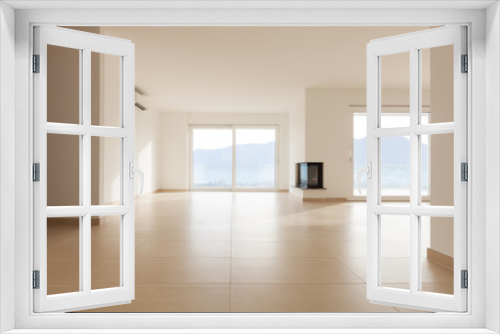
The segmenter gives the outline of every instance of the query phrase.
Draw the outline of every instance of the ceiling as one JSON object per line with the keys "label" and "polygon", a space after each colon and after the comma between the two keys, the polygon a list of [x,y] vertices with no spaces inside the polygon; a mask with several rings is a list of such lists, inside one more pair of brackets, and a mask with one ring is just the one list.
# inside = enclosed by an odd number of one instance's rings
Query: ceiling
{"label": "ceiling", "polygon": [[[366,44],[371,40],[421,30],[429,27],[101,27],[101,34],[132,40],[136,47],[136,86],[138,90],[148,96],[153,106],[164,112],[288,112],[292,103],[308,88],[364,89],[366,77]],[[409,59],[399,55],[387,62],[383,62],[383,88],[408,89],[409,77]]]}

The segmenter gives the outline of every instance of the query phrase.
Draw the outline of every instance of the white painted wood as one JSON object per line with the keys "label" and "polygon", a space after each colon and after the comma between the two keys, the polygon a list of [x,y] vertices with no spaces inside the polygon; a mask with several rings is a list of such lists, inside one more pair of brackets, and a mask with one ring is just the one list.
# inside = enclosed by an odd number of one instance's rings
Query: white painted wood
{"label": "white painted wood", "polygon": [[[41,26],[35,27],[34,52],[41,55],[40,73],[34,75],[34,90],[36,94],[34,105],[35,122],[34,127],[34,161],[40,162],[41,174],[40,180],[34,187],[34,247],[35,253],[34,270],[40,270],[40,289],[33,290],[34,296],[34,312],[82,310],[111,304],[128,303],[134,298],[134,190],[133,179],[123,177],[126,167],[134,157],[134,45],[128,41],[66,29]],[[80,124],[47,123],[47,44],[80,49]],[[47,295],[47,221],[48,217],[80,217],[80,253],[79,262],[80,292],[55,295]],[[80,195],[79,206],[56,207],[47,207],[47,133],[55,133],[79,136],[80,166]],[[122,124],[120,128],[91,126],[91,52],[99,52],[117,55],[122,58],[121,77],[121,110]],[[91,217],[107,215],[121,215],[121,286],[113,289],[92,290],[91,276]],[[121,169],[122,198],[123,204],[112,206],[91,206],[91,136],[115,137],[122,138]]]}
{"label": "white painted wood", "polygon": [[[467,54],[466,43],[466,27],[454,26],[424,31],[371,41],[367,47],[368,74],[367,91],[368,130],[367,134],[368,148],[368,161],[372,163],[373,177],[367,180],[368,226],[367,296],[370,301],[418,309],[467,312],[467,290],[461,288],[461,270],[467,270],[467,182],[461,182],[461,162],[467,162],[467,75],[461,72],[461,54]],[[454,296],[422,292],[421,286],[420,215],[450,217],[454,217]],[[420,94],[421,68],[420,50],[445,45],[454,45],[454,123],[419,125],[420,119],[421,98]],[[454,133],[454,171],[449,171],[454,173],[454,207],[444,207],[422,206],[421,191],[420,134]],[[410,52],[410,126],[405,128],[380,128],[381,107],[380,103],[381,83],[380,63],[381,56],[402,52]],[[384,215],[410,215],[410,290],[405,290],[382,287],[380,280],[381,275],[380,238],[380,218]],[[410,160],[411,164],[410,201],[408,206],[387,206],[380,203],[380,137],[410,135]]]}
{"label": "white painted wood", "polygon": [[[494,232],[499,221],[490,214],[485,216],[485,178],[484,167],[486,152],[483,145],[489,147],[488,154],[499,151],[498,142],[485,141],[485,91],[490,91],[490,98],[499,96],[494,86],[485,86],[485,77],[499,81],[496,72],[485,72],[485,55],[490,62],[500,63],[498,54],[485,49],[484,41],[494,35],[485,29],[485,13],[481,10],[456,10],[458,2],[448,2],[443,10],[413,9],[409,10],[393,8],[400,5],[391,2],[390,10],[370,9],[346,10],[316,9],[300,10],[290,9],[274,10],[258,9],[250,10],[204,9],[203,5],[192,5],[197,9],[141,10],[135,9],[106,11],[89,9],[41,11],[37,10],[17,11],[16,17],[16,152],[16,234],[11,236],[16,239],[16,326],[21,333],[74,333],[84,331],[90,333],[134,333],[173,332],[219,333],[246,332],[320,333],[490,333],[485,328],[485,310],[490,312],[489,323],[497,322],[500,314],[491,310],[498,306],[500,299],[490,293],[485,294],[485,263],[491,268],[490,273],[498,269],[499,252],[485,252],[485,231]],[[403,21],[405,25],[433,26],[469,22],[471,41],[468,47],[472,55],[470,67],[474,75],[469,76],[470,91],[468,103],[471,108],[468,127],[472,134],[469,143],[475,168],[470,168],[469,192],[471,196],[469,215],[471,219],[469,244],[471,252],[469,263],[473,277],[468,291],[470,307],[467,313],[399,314],[250,314],[38,314],[32,314],[32,291],[30,278],[33,258],[32,239],[32,202],[33,186],[30,178],[33,146],[32,135],[32,75],[29,67],[32,51],[32,24],[116,25],[205,26],[360,26],[400,26]],[[500,242],[498,234],[488,233],[490,246]],[[490,202],[490,209],[497,210],[499,204]],[[498,285],[498,280],[492,278],[490,287]],[[370,8],[378,8],[379,2],[373,1]],[[498,124],[491,123],[491,128],[498,132]],[[499,165],[488,162],[494,169]],[[54,8],[59,8],[59,4],[52,3]],[[94,1],[92,9],[99,5]],[[496,109],[490,108],[493,114]]]}
{"label": "white painted wood", "polygon": [[[227,2],[218,0],[204,1],[200,7],[210,9],[338,9],[358,9],[360,10],[368,8],[377,9],[392,9],[395,7],[393,1],[345,1],[311,0],[294,1],[293,3],[284,3],[280,1],[273,0],[263,3],[257,0],[242,0]],[[11,0],[7,0],[6,3],[17,9],[56,9],[67,8],[80,9],[84,8],[119,9],[130,8],[128,9],[147,8],[156,10],[159,9],[199,9],[200,3],[196,1],[192,1],[188,2],[180,0],[166,1],[161,2],[148,0],[134,0],[118,5],[115,1],[109,0],[102,0],[97,4],[92,1],[70,1],[60,4],[56,1],[45,1],[29,0],[25,1]],[[400,1],[396,8],[419,9],[449,9],[450,5],[448,1],[441,1],[437,0],[433,1],[428,0],[426,1]],[[458,2],[453,8],[458,9],[484,9],[495,2],[491,0],[485,1],[476,1],[471,0]]]}
{"label": "white painted wood", "polygon": [[15,10],[5,3],[0,3],[0,106],[0,223],[0,310],[0,329],[1,333],[15,328],[15,315],[13,306],[16,302],[14,286],[16,281],[15,272],[15,243],[13,236],[15,232],[15,194],[17,186],[15,182],[15,125],[14,116],[15,104],[14,100],[15,92],[15,41]]}
{"label": "white painted wood", "polygon": [[127,136],[130,134],[130,130],[122,128],[96,126],[73,124],[69,124],[55,123],[47,122],[47,133],[61,134],[72,135],[86,135],[107,137],[122,138]]}
{"label": "white painted wood", "polygon": [[418,135],[429,134],[437,134],[454,133],[454,123],[433,123],[435,124],[421,125],[416,125],[408,127],[394,128],[378,128],[373,130],[373,135],[377,137],[396,136],[408,136],[413,133]]}
{"label": "white painted wood", "polygon": [[[500,133],[499,129],[500,117],[498,110],[500,110],[500,68],[500,3],[498,2],[486,10],[485,25],[490,33],[486,40],[486,47],[488,51],[486,55],[486,66],[487,70],[485,96],[487,121],[485,127],[487,139],[485,146],[487,154],[484,161],[485,171],[483,175],[487,175],[487,181],[485,185],[485,191],[487,195],[485,202],[485,208],[487,219],[493,223],[487,225],[486,238],[486,254],[500,254],[500,242],[496,239],[500,234],[500,205],[500,176],[498,172],[500,164]],[[486,291],[485,302],[488,306],[486,310],[486,327],[496,332],[500,332],[500,303],[496,302],[500,299],[500,267],[498,258],[485,256],[486,268],[484,286]],[[471,158],[472,170],[480,169],[480,163]],[[475,275],[472,280],[476,281],[481,278]]]}

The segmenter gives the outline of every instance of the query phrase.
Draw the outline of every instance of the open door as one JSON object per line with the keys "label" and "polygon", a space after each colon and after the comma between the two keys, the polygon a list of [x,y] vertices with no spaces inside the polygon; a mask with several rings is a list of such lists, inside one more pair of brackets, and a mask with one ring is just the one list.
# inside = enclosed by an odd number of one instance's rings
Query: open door
{"label": "open door", "polygon": [[[134,98],[134,45],[130,41],[56,27],[36,26],[34,30],[33,76],[34,108],[34,163],[33,167],[34,213],[34,256],[33,287],[35,312],[64,312],[127,303],[134,299],[134,171]],[[96,121],[92,113],[93,107],[91,92],[95,92],[92,82],[92,60],[105,56],[116,57],[116,80],[114,84],[116,99],[116,123]],[[113,217],[116,232],[110,242],[117,247],[115,252],[117,277],[112,285],[92,284],[100,279],[91,272],[95,259],[92,255],[92,227],[107,217]],[[118,175],[113,181],[117,194],[114,203],[95,202],[92,196],[92,179],[96,172],[92,163],[94,143],[109,141],[115,144],[105,158],[114,162]],[[59,255],[58,272],[47,273],[54,268],[46,261],[55,244],[47,239],[55,227],[55,232],[70,231],[73,237],[60,240],[70,251],[65,255],[62,247],[54,249]],[[61,284],[54,290],[49,281],[60,283],[63,276],[76,275],[70,284]],[[63,55],[56,61],[51,58],[55,49],[60,50]],[[51,108],[63,109],[59,116],[53,118]],[[68,189],[74,196],[65,195],[54,201],[54,194],[66,194]],[[104,264],[100,266],[108,271],[113,266]],[[62,154],[61,145],[69,149]],[[53,186],[56,179],[65,180]],[[53,156],[59,154],[56,165]],[[66,65],[74,59],[70,69]],[[100,105],[101,109],[107,109],[107,105]],[[73,93],[71,103],[69,90]],[[75,177],[67,177],[68,172]]]}
{"label": "open door", "polygon": [[[368,226],[367,297],[371,302],[424,310],[465,312],[467,308],[467,130],[466,122],[467,102],[467,61],[466,28],[455,26],[438,28],[371,41],[367,46],[367,139],[368,165],[364,172],[368,172],[367,187]],[[389,68],[394,55],[400,55],[409,61],[407,77],[409,77],[409,110],[407,121],[397,125],[385,123],[381,113],[384,107],[384,70]],[[449,68],[448,84],[444,84],[436,64],[432,71],[432,84],[448,90],[446,93],[431,95],[430,120],[422,115],[426,75],[427,57],[438,52],[444,47],[448,49],[449,61],[439,66]],[[390,165],[382,160],[393,161],[398,160],[397,154],[405,155],[409,160],[407,200],[395,203],[383,199],[389,187],[383,178],[397,174],[395,169],[384,171]],[[447,288],[440,288],[439,282],[432,282],[432,274],[428,270],[436,264],[425,257],[438,253],[447,263],[450,283]],[[390,249],[396,243],[405,244],[408,251],[390,255]],[[436,250],[432,245],[440,238],[451,245],[451,252],[443,247]],[[389,143],[402,143],[406,141],[408,149],[398,153]],[[441,142],[448,146],[437,156],[434,148]],[[445,106],[438,104],[438,99],[447,94],[450,98]],[[395,267],[401,273],[397,279],[391,280],[391,272]],[[437,117],[443,108],[451,110],[447,117]],[[439,178],[451,180],[446,186],[437,186]],[[430,246],[428,250],[424,242],[430,229]],[[449,199],[440,201],[440,195],[445,190],[448,194]],[[435,188],[426,183],[430,173]],[[393,230],[403,231],[394,239]],[[406,75],[399,70],[390,74]],[[430,169],[432,164],[440,169]]]}

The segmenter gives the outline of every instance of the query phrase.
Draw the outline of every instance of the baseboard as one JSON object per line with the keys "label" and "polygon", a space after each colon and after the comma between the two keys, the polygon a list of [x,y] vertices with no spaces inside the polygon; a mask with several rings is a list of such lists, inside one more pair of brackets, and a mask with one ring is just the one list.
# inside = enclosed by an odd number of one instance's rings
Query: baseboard
{"label": "baseboard", "polygon": [[184,192],[188,192],[188,189],[158,189],[153,192],[154,193],[171,193]]}
{"label": "baseboard", "polygon": [[[189,190],[187,189],[158,189],[154,191],[153,194],[158,193],[174,193],[185,192],[189,192]],[[280,189],[276,191],[282,193],[288,193],[289,191],[289,189]],[[228,190],[226,191],[230,191],[232,190]],[[258,191],[257,189],[256,191]],[[274,191],[273,189],[272,191]]]}
{"label": "baseboard", "polygon": [[450,256],[433,249],[429,248],[427,248],[427,259],[442,266],[452,269],[454,268],[454,258]]}
{"label": "baseboard", "polygon": [[302,198],[303,202],[346,202],[348,201],[347,198]]}

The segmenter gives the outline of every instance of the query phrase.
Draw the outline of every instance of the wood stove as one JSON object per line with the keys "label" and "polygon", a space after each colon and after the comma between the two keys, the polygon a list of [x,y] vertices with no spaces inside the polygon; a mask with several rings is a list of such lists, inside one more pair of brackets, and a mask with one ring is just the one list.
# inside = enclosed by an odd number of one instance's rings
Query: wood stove
{"label": "wood stove", "polygon": [[296,187],[304,189],[323,189],[323,162],[303,162],[296,164]]}

